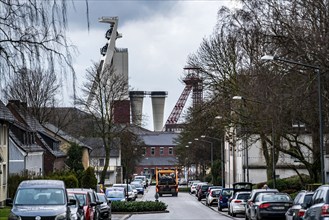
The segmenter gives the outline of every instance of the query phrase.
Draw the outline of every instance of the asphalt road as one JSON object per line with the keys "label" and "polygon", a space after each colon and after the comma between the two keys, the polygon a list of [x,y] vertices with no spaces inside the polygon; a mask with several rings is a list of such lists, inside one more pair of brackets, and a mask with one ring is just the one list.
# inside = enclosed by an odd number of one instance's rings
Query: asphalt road
{"label": "asphalt road", "polygon": [[[126,219],[133,220],[160,220],[164,219],[179,220],[183,220],[187,219],[192,220],[210,220],[214,219],[219,220],[236,219],[240,220],[245,217],[242,215],[235,218],[228,216],[226,211],[222,212],[218,212],[215,206],[211,207],[207,207],[204,201],[199,202],[195,196],[188,193],[184,193],[180,192],[177,197],[173,197],[169,195],[164,195],[158,199],[168,205],[167,211],[168,209],[169,213],[145,214],[123,215],[119,215],[113,214],[112,217],[113,220],[122,220]],[[143,197],[138,198],[138,200],[142,200],[155,201],[154,195],[155,195],[155,186],[150,186]]]}

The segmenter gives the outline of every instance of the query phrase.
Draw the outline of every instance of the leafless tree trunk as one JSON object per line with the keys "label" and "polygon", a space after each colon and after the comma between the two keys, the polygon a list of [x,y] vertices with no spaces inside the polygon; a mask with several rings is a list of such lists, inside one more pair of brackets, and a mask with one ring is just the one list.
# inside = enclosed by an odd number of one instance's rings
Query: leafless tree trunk
{"label": "leafless tree trunk", "polygon": [[[94,64],[87,72],[87,80],[82,90],[85,96],[77,99],[77,104],[81,105],[89,114],[91,114],[96,124],[96,128],[95,135],[102,138],[105,151],[105,156],[106,158],[104,168],[101,174],[100,181],[102,183],[104,183],[105,178],[107,170],[109,166],[111,144],[113,144],[113,140],[117,135],[118,131],[115,126],[114,121],[114,111],[115,103],[118,101],[127,99],[126,91],[128,91],[128,81],[123,74],[116,73],[113,67],[106,66],[101,75],[98,68],[99,64]],[[87,98],[92,94],[93,101],[89,103]]]}

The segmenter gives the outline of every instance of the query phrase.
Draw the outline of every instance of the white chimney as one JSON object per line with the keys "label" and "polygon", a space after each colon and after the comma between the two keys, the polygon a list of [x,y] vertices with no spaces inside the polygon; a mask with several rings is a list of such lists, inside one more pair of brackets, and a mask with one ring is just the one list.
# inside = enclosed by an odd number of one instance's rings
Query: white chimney
{"label": "white chimney", "polygon": [[145,92],[143,91],[131,91],[129,92],[131,108],[132,124],[134,124],[138,126],[141,126],[142,122],[142,114],[143,104],[143,100],[145,96]]}
{"label": "white chimney", "polygon": [[153,119],[154,131],[161,131],[163,127],[164,111],[165,103],[165,99],[167,96],[167,92],[163,91],[153,91],[149,94],[151,94],[152,104],[153,115]]}

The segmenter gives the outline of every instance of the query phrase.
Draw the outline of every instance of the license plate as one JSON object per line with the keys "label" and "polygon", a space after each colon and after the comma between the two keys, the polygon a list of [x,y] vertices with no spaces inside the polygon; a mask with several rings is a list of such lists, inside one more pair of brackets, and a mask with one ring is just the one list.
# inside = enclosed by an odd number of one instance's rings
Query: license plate
{"label": "license plate", "polygon": [[279,210],[284,210],[286,208],[284,207],[272,207],[272,209]]}

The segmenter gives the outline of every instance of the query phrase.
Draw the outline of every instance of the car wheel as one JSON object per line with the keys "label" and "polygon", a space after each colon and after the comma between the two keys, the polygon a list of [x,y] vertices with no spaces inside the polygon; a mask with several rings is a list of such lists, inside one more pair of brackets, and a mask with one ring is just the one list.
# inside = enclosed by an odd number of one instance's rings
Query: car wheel
{"label": "car wheel", "polygon": [[232,212],[231,213],[232,217],[236,217],[236,213]]}
{"label": "car wheel", "polygon": [[218,211],[222,212],[222,208],[219,204],[218,209]]}

